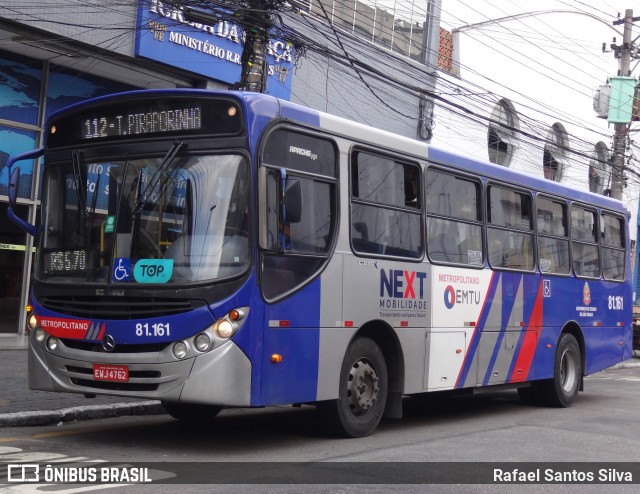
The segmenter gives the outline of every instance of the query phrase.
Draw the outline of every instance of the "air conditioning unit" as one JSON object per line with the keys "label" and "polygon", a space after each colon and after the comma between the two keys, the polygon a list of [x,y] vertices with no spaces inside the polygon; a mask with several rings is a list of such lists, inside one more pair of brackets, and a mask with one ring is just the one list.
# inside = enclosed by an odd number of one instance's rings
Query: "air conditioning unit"
{"label": "air conditioning unit", "polygon": [[594,95],[593,102],[593,108],[596,113],[597,117],[606,119],[608,116],[610,96],[611,94],[611,86],[608,84],[599,87]]}

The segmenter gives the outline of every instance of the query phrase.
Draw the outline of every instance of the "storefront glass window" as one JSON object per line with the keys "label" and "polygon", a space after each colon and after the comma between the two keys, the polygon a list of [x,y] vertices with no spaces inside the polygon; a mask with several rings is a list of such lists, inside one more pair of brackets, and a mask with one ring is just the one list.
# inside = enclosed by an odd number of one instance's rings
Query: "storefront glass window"
{"label": "storefront glass window", "polygon": [[78,72],[74,70],[66,69],[59,66],[52,65],[50,69],[46,109],[47,117],[56,111],[68,106],[90,98],[113,93],[133,90],[138,88],[130,85]]}
{"label": "storefront glass window", "polygon": [[[20,311],[20,297],[23,281],[22,276],[25,257],[25,250],[26,234],[9,221],[0,221],[0,333],[16,333]],[[16,214],[26,218],[28,211],[27,206],[16,206]],[[8,205],[0,203],[0,217],[5,218]]]}
{"label": "storefront glass window", "polygon": [[[22,56],[0,51],[0,118],[33,125],[37,125],[42,74],[41,62]],[[3,151],[7,149],[0,147]]]}
{"label": "storefront glass window", "polygon": [[[14,156],[21,153],[33,150],[36,146],[36,133],[31,131],[22,130],[5,126],[0,126],[0,195],[8,195],[9,171],[6,166],[7,161],[10,156]],[[33,161],[22,161],[15,164],[21,169],[20,185],[18,192],[19,197],[31,199],[31,188],[33,173],[34,175]]]}

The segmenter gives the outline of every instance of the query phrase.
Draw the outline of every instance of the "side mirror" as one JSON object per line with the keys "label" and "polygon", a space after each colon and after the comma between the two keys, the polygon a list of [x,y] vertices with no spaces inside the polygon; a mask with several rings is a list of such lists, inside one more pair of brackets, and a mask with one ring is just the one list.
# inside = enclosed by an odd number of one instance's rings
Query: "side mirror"
{"label": "side mirror", "polygon": [[7,162],[6,166],[10,176],[8,193],[10,206],[7,210],[7,215],[12,222],[25,232],[33,236],[37,236],[39,230],[36,226],[29,223],[23,219],[18,217],[13,210],[17,203],[20,175],[20,168],[12,169],[13,165],[19,161],[39,158],[43,153],[43,147],[38,149],[21,154],[10,158]]}
{"label": "side mirror", "polygon": [[283,218],[286,223],[298,223],[301,221],[302,207],[302,199],[301,184],[299,179],[286,179],[285,182],[283,206]]}

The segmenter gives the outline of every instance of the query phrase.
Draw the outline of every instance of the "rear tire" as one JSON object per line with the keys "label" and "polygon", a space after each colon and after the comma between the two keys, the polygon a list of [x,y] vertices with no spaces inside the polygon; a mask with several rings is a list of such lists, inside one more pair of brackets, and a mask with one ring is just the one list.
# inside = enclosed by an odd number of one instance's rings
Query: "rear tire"
{"label": "rear tire", "polygon": [[208,420],[212,419],[222,410],[221,406],[184,403],[168,402],[163,401],[162,405],[166,412],[174,418],[184,421],[204,420]]}
{"label": "rear tire", "polygon": [[577,397],[582,379],[582,359],[579,345],[575,337],[568,333],[562,333],[559,339],[554,361],[554,378],[550,380],[537,383],[539,387],[537,390],[542,401],[547,405],[566,408],[571,406]]}
{"label": "rear tire", "polygon": [[317,408],[322,417],[323,421],[330,431],[342,437],[363,437],[371,434],[378,425],[382,417],[386,405],[388,388],[387,367],[381,350],[373,340],[365,337],[361,337],[354,340],[350,345],[345,355],[341,369],[339,385],[339,396],[337,400],[326,401],[317,403]]}

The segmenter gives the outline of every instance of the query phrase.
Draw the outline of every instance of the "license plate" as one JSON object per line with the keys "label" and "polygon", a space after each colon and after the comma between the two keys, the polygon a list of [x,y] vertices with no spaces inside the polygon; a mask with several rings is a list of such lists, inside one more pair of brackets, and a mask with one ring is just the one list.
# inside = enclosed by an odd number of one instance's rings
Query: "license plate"
{"label": "license plate", "polygon": [[94,380],[99,381],[128,382],[129,378],[128,366],[101,364],[93,364],[93,374]]}

